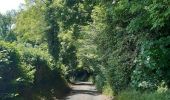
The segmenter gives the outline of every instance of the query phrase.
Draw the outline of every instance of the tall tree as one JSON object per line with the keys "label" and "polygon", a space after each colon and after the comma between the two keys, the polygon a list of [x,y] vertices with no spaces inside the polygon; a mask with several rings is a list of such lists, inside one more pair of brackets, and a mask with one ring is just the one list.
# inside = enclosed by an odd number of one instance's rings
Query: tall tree
{"label": "tall tree", "polygon": [[45,13],[45,19],[47,26],[46,33],[48,44],[49,51],[56,61],[59,59],[60,45],[60,43],[58,37],[59,29],[59,25],[57,21],[56,12],[56,10],[53,6],[53,4],[54,0],[46,0],[45,3],[45,10],[46,8]]}

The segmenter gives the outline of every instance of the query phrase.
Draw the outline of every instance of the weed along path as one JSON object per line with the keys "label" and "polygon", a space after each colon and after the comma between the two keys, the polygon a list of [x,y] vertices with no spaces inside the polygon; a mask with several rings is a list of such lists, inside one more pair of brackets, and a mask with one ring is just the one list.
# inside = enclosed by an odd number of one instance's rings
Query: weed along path
{"label": "weed along path", "polygon": [[71,86],[72,88],[72,90],[71,93],[65,98],[61,100],[111,100],[109,99],[105,96],[101,94],[98,92],[93,84],[89,82],[78,82],[80,83],[76,83],[76,84]]}

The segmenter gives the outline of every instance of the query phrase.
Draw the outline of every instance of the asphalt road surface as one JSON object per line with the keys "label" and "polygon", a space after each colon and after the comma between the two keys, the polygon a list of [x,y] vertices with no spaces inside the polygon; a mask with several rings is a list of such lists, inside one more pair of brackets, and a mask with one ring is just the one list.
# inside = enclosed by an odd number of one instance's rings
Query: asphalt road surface
{"label": "asphalt road surface", "polygon": [[93,84],[89,82],[80,82],[78,83],[74,84],[76,85],[72,85],[72,90],[70,94],[65,98],[61,100],[109,100],[108,97],[107,97],[103,95],[98,92]]}

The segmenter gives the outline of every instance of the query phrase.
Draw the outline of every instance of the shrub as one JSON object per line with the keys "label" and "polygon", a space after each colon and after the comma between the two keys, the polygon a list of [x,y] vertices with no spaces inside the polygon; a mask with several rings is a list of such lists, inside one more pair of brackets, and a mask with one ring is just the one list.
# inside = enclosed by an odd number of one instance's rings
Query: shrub
{"label": "shrub", "polygon": [[22,78],[24,77],[21,67],[19,65],[20,61],[19,58],[19,54],[15,48],[13,44],[6,43],[2,41],[0,41],[0,99],[14,98],[14,97],[18,96],[19,91],[18,90],[18,85],[22,82]]}
{"label": "shrub", "polygon": [[[66,83],[66,82],[62,76],[62,74],[57,66],[57,64],[53,61],[51,56],[46,52],[37,48],[31,48],[26,47],[23,45],[17,45],[14,43],[8,43],[1,41],[0,42],[0,99],[13,99],[21,99],[23,98],[32,99],[38,96],[36,95],[42,95],[48,97],[49,97],[55,94],[57,98],[58,97],[62,95],[63,95],[63,93],[69,89]],[[52,90],[54,91],[52,93],[51,89]]]}
{"label": "shrub", "polygon": [[147,92],[141,93],[140,91],[130,90],[126,90],[122,92],[116,97],[116,100],[169,100],[170,98],[170,91],[168,91],[164,93],[151,92]]}
{"label": "shrub", "polygon": [[[57,95],[55,96],[59,97],[64,94],[63,93],[68,91],[69,89],[66,83],[66,82],[62,76],[62,72],[61,72],[60,68],[47,51],[41,50],[41,48],[38,48],[26,47],[22,44],[20,44],[17,46],[20,54],[21,63],[22,63],[21,65],[23,69],[27,75],[27,81],[28,81],[32,84],[28,92],[25,88],[25,90],[23,90],[23,95],[26,96],[27,96],[39,93],[38,94],[38,95],[47,97],[48,98],[52,97],[52,95]],[[33,93],[33,94],[31,93],[32,91]],[[32,99],[31,97],[30,99]]]}
{"label": "shrub", "polygon": [[103,90],[103,86],[104,88],[105,82],[104,84],[105,78],[101,75],[100,74],[96,76],[95,79],[95,84],[98,91],[102,92]]}
{"label": "shrub", "polygon": [[[169,59],[170,54],[169,50],[170,50],[169,46],[170,44],[170,37],[166,37],[164,38],[160,38],[159,40],[151,41],[144,42],[144,43],[141,49],[142,49],[138,57],[138,59],[136,63],[136,68],[133,72],[132,79],[132,86],[136,87],[137,88],[139,87],[145,89],[157,89],[157,87],[162,81],[163,79],[169,86],[170,84],[169,78],[170,76],[169,72],[170,70],[170,57]],[[141,85],[144,83],[146,83],[145,85]]]}

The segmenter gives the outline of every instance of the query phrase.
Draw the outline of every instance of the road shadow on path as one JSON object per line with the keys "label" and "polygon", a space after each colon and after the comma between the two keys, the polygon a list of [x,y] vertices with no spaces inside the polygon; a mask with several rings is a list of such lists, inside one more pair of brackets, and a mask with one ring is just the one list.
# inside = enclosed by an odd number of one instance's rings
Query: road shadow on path
{"label": "road shadow on path", "polygon": [[[67,97],[66,97],[58,100],[74,100],[74,98],[80,98],[79,100],[82,100],[84,98],[82,97],[87,97],[92,98],[96,96],[99,96],[101,93],[98,92],[95,87],[91,82],[78,82],[74,83],[71,87],[72,87],[72,89],[68,95]],[[77,100],[79,99],[75,99]]]}

